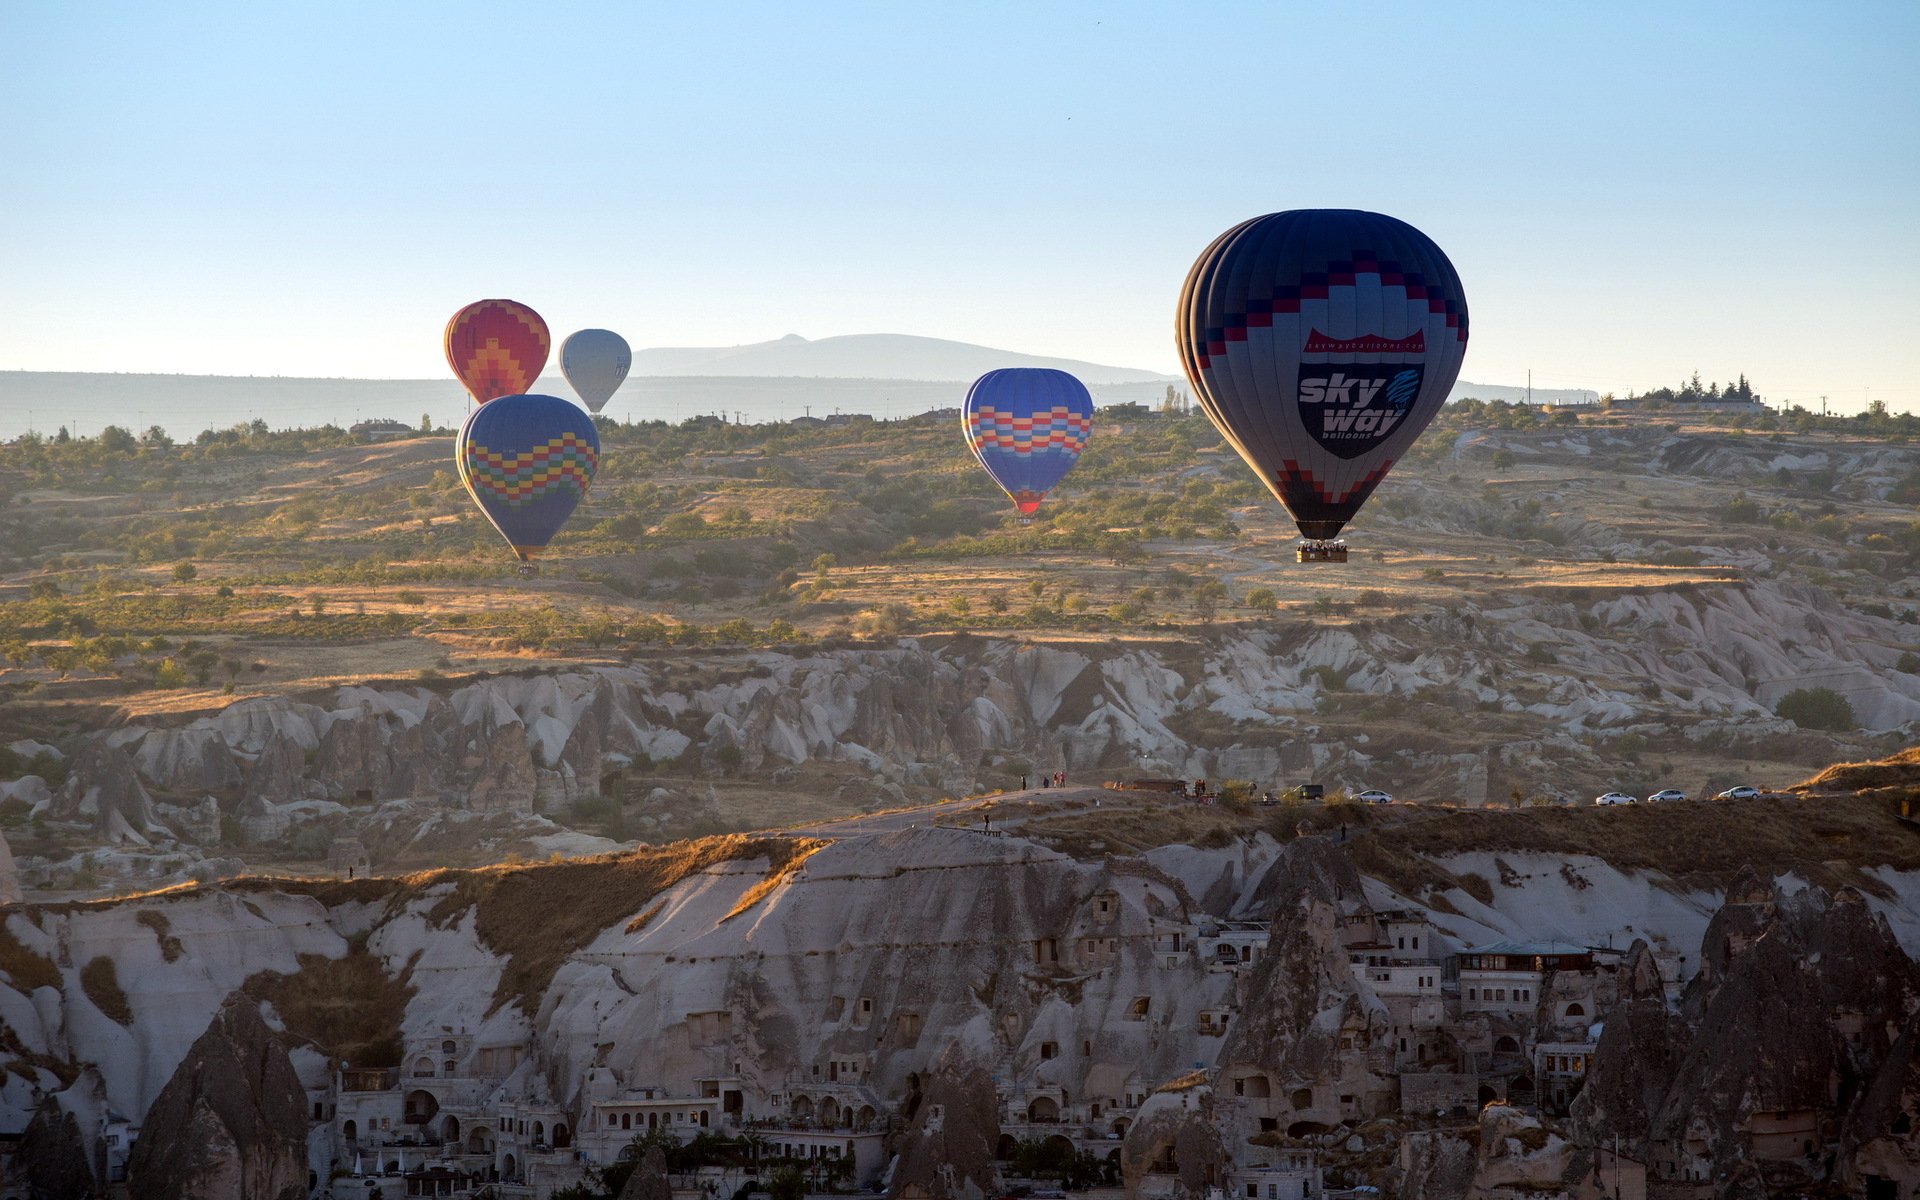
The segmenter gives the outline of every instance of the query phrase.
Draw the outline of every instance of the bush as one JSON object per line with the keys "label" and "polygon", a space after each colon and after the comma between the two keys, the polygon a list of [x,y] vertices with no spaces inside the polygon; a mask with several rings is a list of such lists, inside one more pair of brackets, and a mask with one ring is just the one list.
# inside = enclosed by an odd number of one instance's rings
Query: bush
{"label": "bush", "polygon": [[190,582],[197,577],[197,568],[192,562],[179,562],[172,569],[172,579],[177,583],[185,583]]}
{"label": "bush", "polygon": [[1852,731],[1858,727],[1857,717],[1850,702],[1836,691],[1826,688],[1796,689],[1782,698],[1776,706],[1776,714],[1803,728],[1837,732]]}
{"label": "bush", "polygon": [[1261,612],[1273,612],[1277,606],[1277,599],[1275,594],[1271,589],[1261,588],[1249,592],[1246,598],[1246,603],[1248,607]]}

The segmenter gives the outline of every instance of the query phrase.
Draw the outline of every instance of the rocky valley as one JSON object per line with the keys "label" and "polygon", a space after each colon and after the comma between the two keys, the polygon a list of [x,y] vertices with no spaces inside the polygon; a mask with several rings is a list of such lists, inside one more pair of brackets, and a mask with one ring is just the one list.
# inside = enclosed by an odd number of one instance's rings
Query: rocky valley
{"label": "rocky valley", "polygon": [[[1463,405],[1377,504],[1346,568],[1307,567],[1204,423],[1177,413],[1123,415],[1072,491],[1032,529],[1015,529],[952,459],[941,420],[806,427],[607,426],[619,466],[537,579],[511,575],[435,472],[445,441],[231,431],[175,448],[7,447],[0,738],[0,1143],[8,1195],[597,1197],[878,1187],[897,1197],[984,1196],[1055,1184],[1210,1200],[1309,1197],[1914,1195],[1920,869],[1913,732],[1920,713],[1914,457],[1904,429],[1772,415],[1741,422]],[[1666,788],[1693,799],[1596,807],[1594,794]]]}

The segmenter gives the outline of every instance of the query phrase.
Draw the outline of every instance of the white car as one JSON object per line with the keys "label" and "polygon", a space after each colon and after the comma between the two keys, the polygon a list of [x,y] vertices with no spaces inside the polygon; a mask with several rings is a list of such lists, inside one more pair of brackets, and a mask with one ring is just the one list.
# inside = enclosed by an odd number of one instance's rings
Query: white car
{"label": "white car", "polygon": [[1358,793],[1354,798],[1359,802],[1365,804],[1390,804],[1394,802],[1393,796],[1383,791],[1376,789],[1371,789]]}
{"label": "white car", "polygon": [[1760,794],[1758,789],[1751,786],[1742,785],[1727,789],[1717,794],[1715,800],[1745,800],[1756,799]]}
{"label": "white car", "polygon": [[1637,799],[1631,795],[1614,791],[1603,794],[1596,798],[1594,803],[1601,806],[1628,805],[1637,803]]}
{"label": "white car", "polygon": [[1648,802],[1666,802],[1683,801],[1687,799],[1686,793],[1676,789],[1664,789],[1654,793],[1647,797]]}

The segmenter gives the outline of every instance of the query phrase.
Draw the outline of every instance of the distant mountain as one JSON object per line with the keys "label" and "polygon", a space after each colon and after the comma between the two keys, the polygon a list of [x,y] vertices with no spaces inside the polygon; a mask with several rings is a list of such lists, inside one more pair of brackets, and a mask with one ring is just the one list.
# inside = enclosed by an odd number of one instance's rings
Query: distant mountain
{"label": "distant mountain", "polygon": [[635,353],[632,373],[636,376],[822,378],[970,382],[991,369],[1003,367],[1048,367],[1069,372],[1088,384],[1181,382],[1176,378],[1145,370],[1018,353],[950,340],[902,334],[856,334],[811,340],[792,334],[773,341],[729,347],[644,349]]}

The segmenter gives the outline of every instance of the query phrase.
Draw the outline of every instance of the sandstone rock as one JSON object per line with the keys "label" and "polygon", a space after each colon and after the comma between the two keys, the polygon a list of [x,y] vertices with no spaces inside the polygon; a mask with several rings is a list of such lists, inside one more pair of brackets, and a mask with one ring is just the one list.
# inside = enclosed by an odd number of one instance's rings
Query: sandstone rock
{"label": "sandstone rock", "polygon": [[1784,1115],[1845,1112],[1895,1057],[1895,1034],[1920,1005],[1920,979],[1883,918],[1847,887],[1832,896],[1814,885],[1792,894],[1769,886],[1749,872],[1736,881],[1703,936],[1700,971],[1687,987],[1679,1016],[1667,1014],[1663,1000],[1656,1001],[1657,972],[1641,945],[1630,957],[1621,1003],[1609,1018],[1573,1114],[1583,1146],[1615,1145],[1647,1161],[1650,1181],[1713,1182],[1725,1195],[1762,1195],[1821,1182],[1823,1135],[1771,1132]]}
{"label": "sandstone rock", "polygon": [[894,1147],[900,1158],[889,1182],[889,1196],[918,1200],[953,1197],[974,1200],[993,1194],[997,1172],[994,1155],[1000,1132],[996,1093],[990,1076],[984,1069],[944,1058],[930,1076],[912,1114],[912,1124]]}
{"label": "sandstone rock", "polygon": [[285,1050],[265,1025],[253,1000],[237,992],[224,1003],[205,1033],[196,1041],[147,1113],[128,1168],[132,1191],[151,1200],[300,1200],[306,1194],[306,1096]]}
{"label": "sandstone rock", "polygon": [[286,803],[303,798],[306,767],[306,750],[294,736],[276,733],[271,735],[258,757],[249,765],[243,787],[243,798],[247,801],[264,802],[269,805]]}
{"label": "sandstone rock", "polygon": [[645,1155],[629,1176],[619,1195],[618,1200],[672,1200],[673,1190],[667,1171],[666,1159],[660,1148],[656,1146],[648,1149]]}
{"label": "sandstone rock", "polygon": [[457,796],[464,797],[465,806],[477,812],[510,811],[533,811],[537,782],[524,724],[507,709],[508,720],[502,720],[500,714],[489,707],[479,721],[465,725],[459,733],[463,740],[457,754],[451,784]]}
{"label": "sandstone rock", "polygon": [[1479,1164],[1475,1146],[1465,1137],[1446,1131],[1409,1132],[1401,1141],[1397,1162],[1399,1181],[1394,1193],[1403,1200],[1457,1200],[1470,1194]]}
{"label": "sandstone rock", "polygon": [[37,775],[27,775],[15,780],[0,782],[0,801],[11,801],[26,805],[30,813],[51,810],[56,802],[56,797],[43,778]]}
{"label": "sandstone rock", "polygon": [[1170,1155],[1177,1169],[1174,1196],[1199,1200],[1208,1194],[1210,1183],[1227,1169],[1233,1159],[1215,1117],[1215,1100],[1211,1087],[1195,1079],[1175,1080],[1149,1096],[1122,1140],[1122,1167],[1129,1197],[1139,1195],[1143,1178],[1156,1162]]}
{"label": "sandstone rock", "polygon": [[204,796],[198,804],[161,804],[156,806],[157,817],[181,840],[203,846],[215,846],[221,841],[221,807],[213,796]]}
{"label": "sandstone rock", "polygon": [[41,1100],[25,1130],[18,1153],[19,1169],[33,1197],[46,1197],[50,1200],[77,1200],[97,1194],[99,1183],[94,1167],[95,1159],[75,1113],[61,1103],[59,1096],[50,1095]]}
{"label": "sandstone rock", "polygon": [[19,903],[23,897],[16,864],[4,834],[0,834],[0,904],[8,904]]}
{"label": "sandstone rock", "polygon": [[192,727],[185,729],[160,729],[149,732],[140,742],[134,753],[134,760],[141,775],[158,789],[177,792],[220,791],[240,786],[242,773],[230,748],[218,729],[213,727]]}
{"label": "sandstone rock", "polygon": [[[161,831],[155,820],[152,799],[140,782],[128,755],[110,747],[102,737],[89,741],[76,757],[60,797],[48,814],[56,819],[90,821],[104,836],[110,831],[130,830],[137,835]],[[110,841],[123,840],[114,836]]]}
{"label": "sandstone rock", "polygon": [[1838,1180],[1858,1194],[1873,1194],[1873,1180],[1895,1182],[1899,1195],[1911,1195],[1920,1185],[1920,1138],[1915,1135],[1920,1126],[1920,1011],[1910,1017],[1902,1033],[1841,1131]]}
{"label": "sandstone rock", "polygon": [[291,821],[290,815],[279,806],[262,796],[254,795],[244,800],[236,816],[243,844],[258,845],[276,841],[287,835]]}

